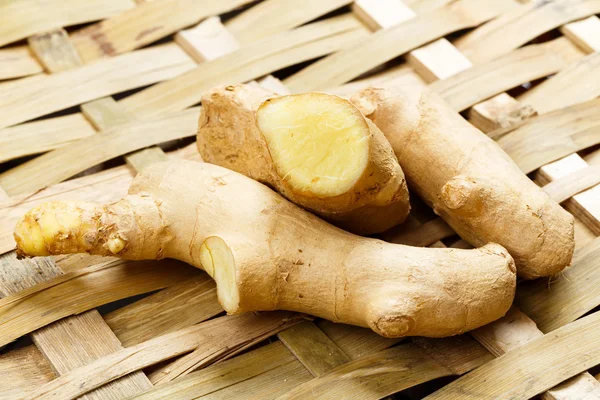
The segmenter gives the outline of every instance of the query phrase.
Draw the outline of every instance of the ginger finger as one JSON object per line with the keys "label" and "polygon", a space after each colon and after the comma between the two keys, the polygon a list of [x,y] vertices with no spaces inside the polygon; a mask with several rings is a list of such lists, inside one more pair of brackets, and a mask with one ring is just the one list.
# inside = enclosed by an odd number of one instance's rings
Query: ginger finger
{"label": "ginger finger", "polygon": [[435,95],[416,85],[406,85],[401,87],[383,89],[369,88],[353,96],[350,100],[383,131],[391,144],[412,188],[462,237],[476,247],[491,242],[504,246],[515,259],[519,276],[529,279],[555,274],[570,264],[574,249],[574,217],[563,209],[527,177],[497,144],[470,124]]}
{"label": "ginger finger", "polygon": [[504,315],[511,305],[515,289],[515,270],[512,258],[500,245],[490,244],[474,250],[415,248],[352,235],[335,227],[289,202],[265,186],[242,175],[214,165],[184,161],[155,164],[136,177],[126,198],[107,206],[84,203],[50,203],[29,211],[14,230],[20,256],[31,256],[77,252],[118,256],[127,259],[175,258],[205,270],[216,280],[219,302],[228,313],[282,309],[307,313],[331,320],[370,328],[383,336],[394,337],[413,335],[438,337],[459,334],[486,324]]}

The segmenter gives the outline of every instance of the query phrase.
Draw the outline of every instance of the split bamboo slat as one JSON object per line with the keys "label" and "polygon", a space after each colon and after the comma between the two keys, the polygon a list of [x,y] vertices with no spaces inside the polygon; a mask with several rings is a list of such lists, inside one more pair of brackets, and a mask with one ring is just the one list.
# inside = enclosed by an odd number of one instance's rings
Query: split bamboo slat
{"label": "split bamboo slat", "polygon": [[[600,133],[600,0],[305,0],[302,5],[283,0],[0,0],[0,399],[160,399],[349,399],[409,398],[448,399],[600,399],[600,382],[587,371],[599,365],[600,275],[595,272],[600,249]],[[576,218],[576,252],[571,266],[556,277],[519,283],[515,304],[506,316],[477,330],[450,339],[384,338],[371,331],[288,312],[225,315],[217,300],[215,284],[204,272],[173,260],[135,262],[81,255],[16,260],[12,230],[25,211],[43,202],[61,199],[112,202],[124,195],[135,174],[154,163],[170,159],[201,160],[189,138],[195,136],[202,94],[216,85],[252,82],[283,94],[317,89],[347,96],[370,85],[425,84],[503,148],[519,167]],[[469,248],[446,223],[417,199],[407,222],[381,235],[386,241],[417,246]],[[112,306],[101,314],[96,307]],[[18,339],[29,335],[33,344]]]}

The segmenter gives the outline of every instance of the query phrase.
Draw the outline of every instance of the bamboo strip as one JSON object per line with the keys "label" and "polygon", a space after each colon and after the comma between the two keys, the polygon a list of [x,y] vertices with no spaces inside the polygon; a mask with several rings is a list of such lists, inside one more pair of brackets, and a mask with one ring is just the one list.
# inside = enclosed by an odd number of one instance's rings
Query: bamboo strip
{"label": "bamboo strip", "polygon": [[600,183],[600,165],[594,165],[588,166],[554,180],[543,187],[547,194],[556,201],[560,203]]}
{"label": "bamboo strip", "polygon": [[134,2],[130,0],[90,0],[83,2],[76,0],[55,0],[51,2],[39,0],[31,1],[4,1],[0,3],[0,13],[4,22],[0,26],[0,46],[23,39],[31,35],[60,27],[73,25],[103,19],[118,14],[135,6]]}
{"label": "bamboo strip", "polygon": [[67,316],[81,313],[107,303],[140,294],[164,288],[194,276],[198,272],[187,265],[171,260],[160,262],[149,261],[125,263],[119,260],[108,265],[94,265],[69,274],[63,274],[13,295],[0,300],[0,347],[24,335]]}
{"label": "bamboo strip", "polygon": [[13,159],[25,156],[36,154],[55,149],[77,140],[93,135],[96,132],[83,115],[79,114],[74,114],[58,117],[54,117],[49,119],[22,124],[0,130],[0,163]]}
{"label": "bamboo strip", "polygon": [[[198,108],[191,108],[184,111],[163,116],[159,119],[132,123],[118,126],[101,135],[94,135],[83,141],[77,141],[36,158],[0,175],[0,185],[11,195],[26,193],[30,193],[66,179],[95,165],[118,156],[163,142],[195,135],[198,113]],[[34,175],[29,171],[36,171],[40,172]]]}
{"label": "bamboo strip", "polygon": [[203,93],[215,85],[241,83],[266,75],[279,69],[331,53],[366,35],[367,31],[353,16],[343,15],[317,22],[252,43],[236,51],[200,65],[191,71],[171,80],[158,84],[124,99],[120,102],[127,111],[139,117],[144,117],[182,109],[199,102]]}
{"label": "bamboo strip", "polygon": [[598,24],[598,16],[592,16],[582,20],[574,22],[564,26],[560,29],[565,36],[575,43],[588,53],[591,53],[600,51],[600,24]]}
{"label": "bamboo strip", "polygon": [[82,62],[78,54],[68,41],[68,36],[65,30],[61,28],[55,30],[46,32],[42,34],[33,35],[28,38],[28,42],[30,49],[44,67],[47,72],[55,73],[73,69],[81,65]]}
{"label": "bamboo strip", "polygon": [[0,49],[0,80],[7,79],[12,79],[37,74],[44,71],[43,69],[33,56],[26,46],[19,46]]}
{"label": "bamboo strip", "polygon": [[367,37],[355,45],[347,48],[331,56],[314,63],[283,81],[292,92],[310,90],[322,90],[332,86],[341,85],[381,64],[442,36],[459,30],[476,26],[502,13],[511,2],[500,2],[488,0],[460,0],[446,7],[440,8],[412,19],[388,29],[379,31]]}
{"label": "bamboo strip", "polygon": [[65,374],[34,391],[30,396],[39,399],[50,398],[73,399],[117,378],[132,372],[178,355],[184,354],[195,349],[203,349],[204,353],[207,358],[217,355],[225,349],[235,346],[267,333],[273,334],[300,321],[298,317],[291,313],[279,312],[263,313],[258,316],[247,314],[217,318],[201,324],[161,336],[117,352]]}
{"label": "bamboo strip", "polygon": [[124,53],[144,46],[184,28],[199,22],[206,17],[223,13],[248,3],[253,0],[162,0],[142,3],[137,7],[117,15],[103,22],[89,26],[74,34],[72,38],[74,45],[78,52],[86,63],[101,58]]}
{"label": "bamboo strip", "polygon": [[473,31],[457,41],[455,46],[474,63],[488,61],[517,48],[546,32],[568,23],[600,12],[600,0],[554,0],[540,2],[532,1],[518,9],[507,13]]}
{"label": "bamboo strip", "polygon": [[[137,396],[133,400],[144,400],[174,398],[181,400],[189,400],[198,398],[205,395],[217,395],[218,391],[250,380],[261,375],[268,374],[273,371],[284,370],[286,375],[285,381],[290,380],[290,386],[304,382],[312,378],[310,374],[280,341],[272,343],[232,359],[208,367],[200,371],[194,372],[173,382],[156,387],[149,391]],[[245,394],[256,396],[254,390]],[[284,378],[277,381],[283,383]],[[269,381],[274,384],[274,379]]]}
{"label": "bamboo strip", "polygon": [[486,363],[475,370],[450,383],[425,399],[450,399],[480,399],[484,397],[498,399],[527,399],[556,385],[567,378],[584,371],[600,363],[600,338],[595,334],[600,328],[600,313],[595,313],[556,330],[550,335],[546,335],[530,342],[517,349]]}
{"label": "bamboo strip", "polygon": [[[235,37],[223,26],[219,17],[211,17],[194,27],[189,29],[180,31],[175,35],[174,39],[177,44],[189,54],[192,59],[199,63],[212,60],[239,49],[240,47]],[[245,15],[245,13],[239,15]]]}
{"label": "bamboo strip", "polygon": [[319,328],[328,336],[331,341],[345,353],[350,359],[354,360],[368,354],[386,349],[396,344],[402,340],[397,338],[386,338],[378,335],[369,329],[341,324],[337,324],[326,320],[321,320],[318,324]]}
{"label": "bamboo strip", "polygon": [[158,336],[188,327],[213,317],[223,311],[217,300],[214,281],[202,273],[129,305],[120,308],[110,313],[105,316],[106,322],[126,348],[151,339]]}
{"label": "bamboo strip", "polygon": [[386,241],[393,243],[422,247],[428,246],[443,239],[456,235],[452,228],[445,223],[441,218],[435,218],[435,219],[419,225],[413,228],[404,228],[400,227],[398,230],[394,229],[381,235],[381,238]]}
{"label": "bamboo strip", "polygon": [[24,393],[24,388],[31,388],[43,385],[56,377],[47,361],[35,346],[26,346],[0,355],[0,375],[2,378],[2,385],[0,385],[0,398],[7,400],[14,400],[21,399]]}
{"label": "bamboo strip", "polygon": [[304,0],[301,7],[290,7],[288,0],[265,0],[254,6],[248,10],[230,19],[225,25],[228,31],[235,36],[238,42],[243,45],[253,42],[302,25],[318,17],[328,13],[352,2],[351,0]]}
{"label": "bamboo strip", "polygon": [[[571,42],[564,38],[558,38],[553,41],[538,45],[530,45],[506,54],[490,62],[481,64],[467,69],[446,79],[437,81],[431,84],[430,88],[438,92],[451,107],[458,111],[462,111],[480,102],[497,94],[530,81],[553,74],[566,68],[572,60],[583,57],[583,55]],[[569,53],[565,57],[564,53]]]}
{"label": "bamboo strip", "polygon": [[310,379],[311,375],[300,362],[294,361],[273,369],[249,379],[242,381],[218,391],[201,396],[199,399],[222,400],[253,400],[272,399],[288,392],[293,388]]}
{"label": "bamboo strip", "polygon": [[[354,397],[362,399],[378,399],[423,382],[444,376],[454,375],[456,371],[439,362],[422,349],[414,344],[408,343],[349,362],[317,378],[311,380],[295,388],[277,399],[336,399]],[[471,347],[457,346],[450,348],[454,354],[445,353],[447,363],[454,357],[463,357],[465,353],[478,349],[472,357],[477,357],[476,363],[482,364],[489,360],[489,353],[473,342],[467,342]]]}
{"label": "bamboo strip", "polygon": [[497,140],[502,147],[524,172],[528,173],[548,163],[578,151],[594,145],[600,142],[600,133],[597,109],[600,104],[600,100],[593,100],[564,108],[532,119],[522,126],[518,127]]}
{"label": "bamboo strip", "polygon": [[278,337],[294,355],[309,371],[315,377],[322,375],[332,369],[350,361],[350,358],[325,335],[314,323],[308,321],[290,328],[278,334]]}
{"label": "bamboo strip", "polygon": [[535,320],[542,331],[547,332],[552,331],[571,322],[597,307],[600,302],[600,292],[595,278],[596,274],[595,269],[600,252],[600,239],[596,239],[583,247],[576,250],[571,266],[550,282],[544,281],[535,281],[522,284],[517,294],[521,307]]}
{"label": "bamboo strip", "polygon": [[46,76],[39,79],[25,79],[6,88],[0,100],[0,127],[6,127],[73,106],[98,98],[143,86],[174,77],[192,69],[195,65],[178,46],[171,44],[156,46],[85,66],[65,72]]}
{"label": "bamboo strip", "polygon": [[[584,101],[594,99],[600,95],[600,53],[592,53],[578,62],[562,70],[552,77],[517,98],[518,101],[532,106],[540,113],[545,113],[553,111]],[[579,82],[584,84],[573,85],[573,82]],[[598,21],[598,26],[600,26],[600,21]]]}

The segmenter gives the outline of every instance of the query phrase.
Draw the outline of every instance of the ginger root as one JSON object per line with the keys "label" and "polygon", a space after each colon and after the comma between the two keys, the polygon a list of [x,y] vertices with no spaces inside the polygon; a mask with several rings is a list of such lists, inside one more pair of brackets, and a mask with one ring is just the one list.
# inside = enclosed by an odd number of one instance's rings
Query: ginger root
{"label": "ginger root", "polygon": [[394,337],[413,335],[438,337],[459,334],[486,324],[504,315],[513,301],[516,276],[512,257],[500,246],[493,243],[474,250],[414,248],[357,236],[341,230],[289,202],[267,187],[238,173],[214,165],[185,161],[154,164],[135,178],[126,197],[110,205],[68,202],[48,203],[29,211],[14,229],[18,255],[22,257],[81,252],[103,255],[112,255],[131,260],[174,258],[203,269],[216,280],[219,302],[228,313],[281,309],[308,313],[334,321],[369,327],[383,336]]}
{"label": "ginger root", "polygon": [[236,85],[212,90],[202,98],[202,112],[200,117],[197,144],[202,158],[207,162],[226,167],[269,185],[293,202],[354,233],[367,234],[382,232],[404,221],[410,209],[408,192],[403,173],[389,144],[379,129],[367,119],[348,101],[337,96],[321,93],[308,93],[278,97],[272,92],[251,85]]}
{"label": "ginger root", "polygon": [[572,215],[563,209],[528,178],[497,144],[466,121],[434,94],[415,84],[386,89],[366,89],[350,98],[352,102],[381,129],[391,144],[411,186],[460,236],[476,247],[492,241],[504,246],[515,259],[519,276],[528,279],[555,274],[570,264],[574,249],[574,221]]}

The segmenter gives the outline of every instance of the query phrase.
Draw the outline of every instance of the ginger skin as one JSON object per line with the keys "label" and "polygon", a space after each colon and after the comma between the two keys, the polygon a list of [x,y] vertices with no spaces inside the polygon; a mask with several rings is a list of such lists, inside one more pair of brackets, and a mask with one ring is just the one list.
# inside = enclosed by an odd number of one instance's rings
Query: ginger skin
{"label": "ginger skin", "polygon": [[392,146],[413,190],[424,200],[462,237],[476,247],[490,242],[499,243],[514,257],[520,278],[531,279],[556,274],[570,264],[574,249],[574,218],[530,180],[495,142],[475,128],[449,107],[436,95],[416,85],[405,85],[386,89],[367,88],[352,97],[351,101],[383,131]]}
{"label": "ginger skin", "polygon": [[154,164],[136,177],[126,197],[111,205],[97,205],[89,203],[53,202],[29,211],[14,229],[18,255],[23,257],[80,252],[115,256],[133,260],[172,257],[203,269],[216,280],[219,302],[228,313],[274,310],[278,309],[308,313],[334,321],[368,327],[386,337],[398,337],[412,335],[438,337],[459,334],[486,324],[504,315],[512,303],[516,282],[515,268],[512,258],[501,246],[494,244],[471,250],[408,247],[362,237],[340,230],[288,201],[267,187],[238,173],[214,165],[185,161]]}
{"label": "ginger skin", "polygon": [[389,144],[379,129],[367,119],[348,101],[340,97],[323,93],[309,93],[276,97],[274,93],[258,87],[247,85],[236,85],[213,89],[203,97],[197,141],[199,151],[204,161],[234,170],[273,187],[286,198],[347,230],[360,234],[370,234],[384,231],[404,221],[410,209],[408,192],[404,175]]}

